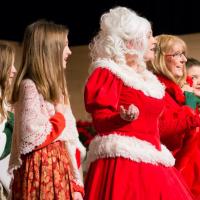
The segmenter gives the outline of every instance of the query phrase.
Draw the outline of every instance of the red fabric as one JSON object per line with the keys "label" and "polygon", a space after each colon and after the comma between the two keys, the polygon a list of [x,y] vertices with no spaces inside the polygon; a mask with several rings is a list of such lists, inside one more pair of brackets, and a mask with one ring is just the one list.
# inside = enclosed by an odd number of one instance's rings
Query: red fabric
{"label": "red fabric", "polygon": [[[93,122],[96,130],[99,134],[104,135],[111,132],[116,132],[119,134],[124,134],[128,136],[134,136],[140,139],[145,140],[155,145],[157,149],[160,149],[160,142],[158,126],[158,116],[162,110],[164,105],[164,101],[162,99],[158,99],[145,96],[143,92],[139,90],[125,86],[122,81],[114,75],[107,69],[97,68],[89,78],[86,85],[84,94],[85,100],[86,110],[92,114]],[[131,104],[137,106],[140,112],[138,119],[130,122],[121,119],[119,111],[121,104],[126,108]],[[145,113],[152,113],[151,117]]]}
{"label": "red fabric", "polygon": [[163,76],[158,76],[158,78],[162,84],[163,83],[166,87],[166,89],[165,89],[168,94],[173,98],[173,100],[177,102],[177,104],[182,105],[184,105],[185,101],[185,97],[179,85],[175,84],[174,82]]}
{"label": "red fabric", "polygon": [[65,127],[65,119],[63,115],[61,113],[57,112],[56,112],[54,116],[50,118],[50,121],[52,125],[52,130],[49,135],[48,135],[46,139],[42,144],[35,148],[35,150],[37,150],[45,147],[51,143],[61,134]]}
{"label": "red fabric", "polygon": [[82,196],[83,198],[85,194],[84,189],[84,188],[79,185],[78,185],[73,181],[72,180],[72,184],[73,186],[74,192],[80,192]]}
{"label": "red fabric", "polygon": [[96,134],[96,132],[94,128],[93,123],[90,121],[86,121],[78,120],[76,124],[77,125],[77,129],[79,134],[79,137],[81,141],[86,148],[87,150],[88,148],[88,147],[91,141]]}
{"label": "red fabric", "polygon": [[188,86],[192,87],[193,83],[192,77],[188,76],[187,75],[186,82],[190,85]]}
{"label": "red fabric", "polygon": [[188,106],[184,106],[183,104],[184,96],[183,98],[183,93],[178,85],[177,85],[168,79],[161,76],[158,76],[159,80],[165,85],[166,89],[166,94],[164,99],[165,101],[165,109],[164,109],[159,121],[159,127],[161,139],[161,142],[167,146],[172,152],[173,150],[174,156],[181,149],[183,145],[183,141],[187,134],[189,134],[189,131],[195,128],[200,125],[200,119],[198,115]]}
{"label": "red fabric", "polygon": [[176,167],[181,173],[185,179],[189,187],[196,198],[194,199],[200,199],[200,152],[200,129],[198,128],[193,131],[193,132],[184,142],[183,148],[181,150],[176,156],[177,160],[176,163]]}
{"label": "red fabric", "polygon": [[[50,144],[61,134],[65,127],[65,119],[63,115],[61,113],[57,112],[54,116],[50,118],[50,121],[52,124],[53,129],[52,130],[49,135],[48,135],[46,140],[39,146],[34,150],[38,150],[47,146]],[[83,187],[81,187],[74,182],[73,181],[73,185],[74,191],[79,192],[83,195],[82,196],[84,195],[84,191]],[[79,169],[81,162],[80,152],[79,149],[76,149],[76,159],[78,167]]]}
{"label": "red fabric", "polygon": [[[200,199],[200,138],[200,133],[198,125],[199,125],[199,113],[197,113],[187,106],[182,106],[182,101],[180,102],[180,98],[176,99],[174,98],[178,96],[182,96],[182,94],[179,95],[180,90],[174,90],[177,88],[177,84],[172,91],[176,92],[176,95],[172,95],[172,93],[169,93],[168,87],[172,87],[174,83],[168,84],[169,80],[162,82],[165,83],[167,93],[165,98],[166,104],[166,108],[162,115],[160,119],[160,124],[159,124],[161,136],[161,141],[171,150],[172,150],[176,159],[176,163],[175,167],[179,170],[193,194],[196,199]],[[160,80],[164,80],[163,76]]]}
{"label": "red fabric", "polygon": [[43,148],[39,149],[38,151],[34,151],[28,154],[22,155],[21,159],[23,160],[21,167],[14,171],[14,178],[12,186],[12,200],[50,200],[54,199],[59,200],[69,200],[73,199],[73,195],[75,191],[81,192],[84,196],[84,191],[82,187],[75,185],[71,170],[70,165],[68,154],[65,147],[65,143],[60,141],[56,141]]}
{"label": "red fabric", "polygon": [[[193,194],[196,200],[200,200],[200,151],[200,127],[198,127],[192,131],[190,131],[190,135],[189,133],[185,139],[184,137],[183,145],[182,149],[178,153],[176,156],[176,167],[181,173],[186,181],[186,182]],[[196,111],[199,115],[199,112],[197,108]]]}
{"label": "red fabric", "polygon": [[90,167],[89,172],[86,178],[85,191],[85,200],[139,200],[192,200],[191,196],[190,191],[185,188],[185,184],[182,178],[178,172],[175,168],[170,168],[162,166],[158,166],[144,163],[140,162],[139,163],[126,159],[120,158],[110,159],[100,159],[94,162]]}
{"label": "red fabric", "polygon": [[[119,105],[119,95],[122,88],[122,82],[120,79],[116,79],[107,69],[100,70],[102,69],[96,69],[92,76],[89,79],[87,85],[86,85],[84,94],[86,110],[94,115],[95,120],[94,121],[94,125],[97,131],[104,132],[108,131],[107,128],[110,130],[111,129],[115,130],[117,128],[129,123],[126,121],[122,121],[119,112],[118,103]],[[103,122],[104,126],[98,125],[102,124]],[[101,76],[106,78],[100,78]],[[109,91],[109,93],[106,92]],[[95,114],[94,112],[95,109]]]}
{"label": "red fabric", "polygon": [[80,150],[78,149],[76,149],[76,158],[78,169],[80,167],[81,163],[81,157]]}
{"label": "red fabric", "polygon": [[[120,79],[107,69],[97,68],[91,75],[86,83],[85,92],[85,100],[86,110],[91,113],[97,134],[102,135],[111,133],[122,134],[125,136],[133,136],[141,140],[147,141],[155,146],[159,151],[160,147],[160,142],[158,124],[158,119],[162,112],[165,104],[164,99],[158,99],[147,96],[141,91],[125,85],[121,79]],[[138,200],[189,200],[191,199],[190,192],[185,188],[185,184],[182,180],[175,168],[149,164],[141,162],[136,162],[120,157],[116,157],[112,158],[99,159],[91,164],[86,178],[85,189],[85,200],[127,200],[131,199]],[[138,107],[140,113],[138,119],[128,122],[120,118],[119,113],[119,109],[121,105],[127,108],[131,103]],[[142,152],[147,150],[141,146]]]}

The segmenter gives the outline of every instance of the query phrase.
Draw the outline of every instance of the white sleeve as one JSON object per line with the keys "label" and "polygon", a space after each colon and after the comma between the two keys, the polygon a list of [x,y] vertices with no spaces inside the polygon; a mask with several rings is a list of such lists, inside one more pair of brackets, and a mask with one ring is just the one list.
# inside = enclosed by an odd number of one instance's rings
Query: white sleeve
{"label": "white sleeve", "polygon": [[4,120],[0,125],[0,157],[1,157],[4,151],[6,145],[7,137],[5,133],[3,132],[5,127],[6,120]]}
{"label": "white sleeve", "polygon": [[1,157],[4,151],[6,144],[7,139],[6,134],[2,132],[1,134],[0,132],[0,157]]}

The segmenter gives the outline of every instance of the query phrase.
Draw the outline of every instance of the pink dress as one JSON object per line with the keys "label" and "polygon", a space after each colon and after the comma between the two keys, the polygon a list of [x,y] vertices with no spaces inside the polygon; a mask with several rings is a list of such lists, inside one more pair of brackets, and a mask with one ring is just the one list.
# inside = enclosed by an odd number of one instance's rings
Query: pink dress
{"label": "pink dress", "polygon": [[[174,158],[168,149],[160,143],[158,124],[158,119],[162,112],[165,105],[163,98],[165,93],[164,88],[153,74],[146,70],[139,74],[127,66],[120,67],[115,62],[103,60],[97,63],[93,71],[86,84],[85,91],[85,102],[86,110],[91,113],[96,130],[98,134],[94,138],[90,143],[88,155],[88,172],[85,184],[85,200],[128,200],[132,199],[137,200],[188,200],[193,199],[191,195],[178,171],[173,167],[175,162]],[[130,122],[122,120],[119,113],[119,107],[122,105],[127,108],[131,104],[136,105],[140,111],[139,118]]]}

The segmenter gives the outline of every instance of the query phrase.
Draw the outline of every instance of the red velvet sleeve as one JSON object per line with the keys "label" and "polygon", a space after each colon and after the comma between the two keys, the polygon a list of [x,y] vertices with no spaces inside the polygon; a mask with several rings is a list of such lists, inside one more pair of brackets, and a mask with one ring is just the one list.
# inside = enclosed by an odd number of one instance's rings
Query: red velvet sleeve
{"label": "red velvet sleeve", "polygon": [[93,72],[86,83],[84,95],[85,105],[87,112],[91,113],[94,120],[94,122],[95,128],[100,129],[103,131],[105,131],[101,129],[105,128],[109,126],[121,126],[124,124],[128,123],[128,122],[121,119],[119,111],[119,100],[120,94],[122,87],[123,82],[107,69],[104,69],[99,67]]}
{"label": "red velvet sleeve", "polygon": [[42,148],[50,144],[51,143],[61,134],[65,127],[65,119],[63,115],[61,113],[57,112],[56,112],[54,116],[50,118],[50,121],[52,125],[52,129],[50,133],[47,137],[45,141],[42,144],[35,148],[35,150],[41,149]]}
{"label": "red velvet sleeve", "polygon": [[188,130],[191,130],[198,126],[200,126],[200,120],[199,115],[194,112],[190,107],[177,105],[167,93],[166,95],[166,105],[164,110],[159,120],[159,126],[161,141],[163,143],[171,150],[178,148],[182,145],[183,138],[184,138],[186,133],[188,133]]}

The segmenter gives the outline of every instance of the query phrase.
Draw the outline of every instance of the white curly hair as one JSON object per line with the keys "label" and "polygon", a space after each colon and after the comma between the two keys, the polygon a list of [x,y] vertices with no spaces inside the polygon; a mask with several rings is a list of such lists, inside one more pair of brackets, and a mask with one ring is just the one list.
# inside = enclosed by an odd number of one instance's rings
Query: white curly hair
{"label": "white curly hair", "polygon": [[[105,13],[101,16],[100,25],[100,30],[89,45],[90,53],[92,59],[92,63],[100,59],[110,59],[117,63],[122,65],[126,64],[125,55],[127,53],[136,55],[137,59],[137,63],[141,66],[146,66],[144,62],[144,55],[146,51],[148,39],[147,38],[148,34],[152,31],[150,22],[146,19],[140,16],[134,11],[128,8],[124,7],[116,7],[109,10],[110,11]],[[127,42],[131,42],[133,46],[131,49],[127,48]]]}

